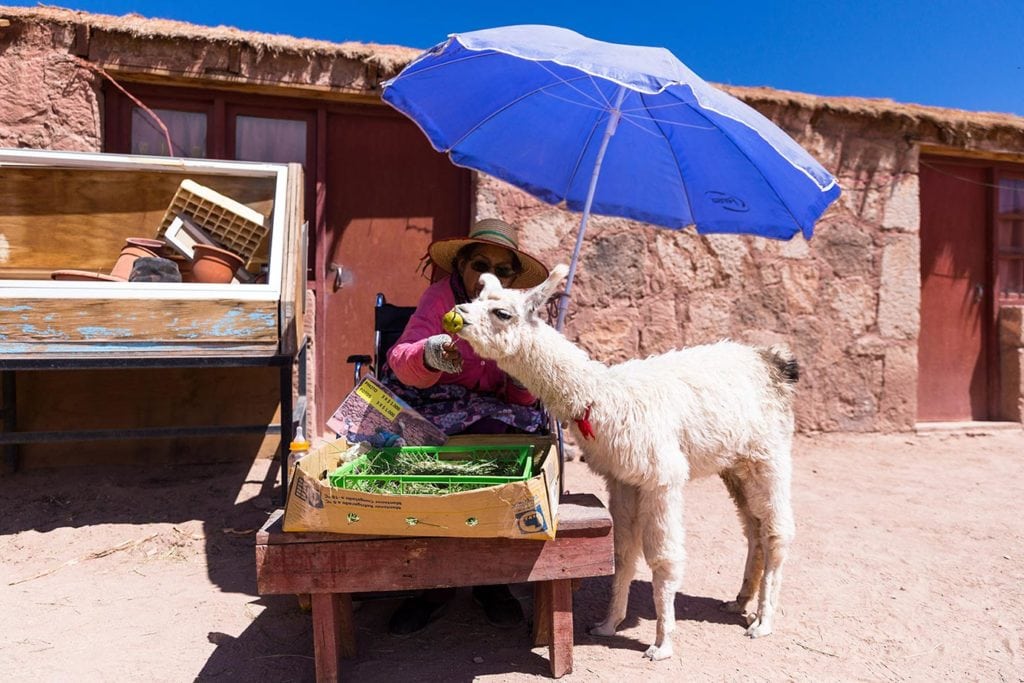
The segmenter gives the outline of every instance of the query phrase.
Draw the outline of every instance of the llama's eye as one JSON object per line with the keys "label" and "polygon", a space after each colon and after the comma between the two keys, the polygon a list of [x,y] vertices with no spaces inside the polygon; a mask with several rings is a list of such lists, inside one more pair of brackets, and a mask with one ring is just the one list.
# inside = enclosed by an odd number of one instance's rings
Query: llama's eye
{"label": "llama's eye", "polygon": [[494,316],[501,320],[506,321],[510,320],[513,316],[505,310],[500,309],[496,309],[492,311]]}

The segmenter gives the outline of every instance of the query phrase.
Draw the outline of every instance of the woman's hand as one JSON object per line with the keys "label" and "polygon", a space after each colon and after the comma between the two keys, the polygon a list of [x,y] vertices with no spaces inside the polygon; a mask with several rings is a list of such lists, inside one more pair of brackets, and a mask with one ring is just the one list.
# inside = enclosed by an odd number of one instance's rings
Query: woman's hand
{"label": "woman's hand", "polygon": [[427,338],[424,348],[424,362],[427,367],[433,370],[454,374],[462,373],[463,363],[462,356],[455,346],[451,337],[446,334],[438,334]]}

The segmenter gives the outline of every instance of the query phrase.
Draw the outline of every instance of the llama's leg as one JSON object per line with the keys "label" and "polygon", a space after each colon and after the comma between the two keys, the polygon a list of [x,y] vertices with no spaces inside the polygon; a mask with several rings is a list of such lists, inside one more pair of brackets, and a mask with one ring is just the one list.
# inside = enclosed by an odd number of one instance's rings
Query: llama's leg
{"label": "llama's leg", "polygon": [[610,479],[608,483],[610,512],[613,520],[615,571],[613,579],[612,593],[606,617],[602,622],[591,627],[589,631],[592,635],[605,636],[614,635],[619,625],[625,618],[627,610],[630,585],[634,577],[641,545],[641,527],[637,519],[637,488]]}
{"label": "llama's leg", "polygon": [[682,485],[669,485],[641,492],[640,517],[643,521],[643,540],[645,557],[652,571],[653,595],[657,620],[657,631],[655,641],[643,655],[652,660],[666,659],[674,654],[671,635],[675,628],[675,598],[682,582],[685,566],[685,529]]}
{"label": "llama's leg", "polygon": [[735,600],[723,603],[722,610],[729,612],[744,615],[749,625],[757,617],[751,610],[763,575],[764,567],[764,554],[761,544],[761,535],[760,522],[751,512],[743,487],[743,481],[732,471],[725,471],[720,475],[728,491],[735,503],[748,546],[743,578],[740,590]]}
{"label": "llama's leg", "polygon": [[759,501],[750,500],[753,513],[761,520],[761,545],[764,550],[765,566],[761,583],[757,617],[745,632],[751,639],[772,634],[775,613],[778,606],[782,577],[782,568],[788,552],[788,548],[795,535],[795,530],[790,495],[790,475],[789,454],[787,449],[783,458],[775,458],[771,464],[765,464],[755,470],[756,481],[751,481],[752,486],[744,488],[752,497],[757,490]]}

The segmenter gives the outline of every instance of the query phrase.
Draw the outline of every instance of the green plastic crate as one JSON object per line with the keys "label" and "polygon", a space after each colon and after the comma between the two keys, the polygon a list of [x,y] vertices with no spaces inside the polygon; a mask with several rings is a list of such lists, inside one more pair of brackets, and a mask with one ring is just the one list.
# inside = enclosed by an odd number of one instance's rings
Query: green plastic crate
{"label": "green plastic crate", "polygon": [[[329,473],[328,479],[333,487],[372,493],[411,495],[440,495],[465,491],[530,479],[533,475],[532,445],[502,445],[468,446],[424,446],[375,449]],[[413,461],[427,463],[422,467],[430,469],[436,462],[449,463],[453,467],[481,470],[487,472],[400,474],[393,471],[403,460],[407,463]],[[497,473],[488,472],[492,469],[501,471]]]}

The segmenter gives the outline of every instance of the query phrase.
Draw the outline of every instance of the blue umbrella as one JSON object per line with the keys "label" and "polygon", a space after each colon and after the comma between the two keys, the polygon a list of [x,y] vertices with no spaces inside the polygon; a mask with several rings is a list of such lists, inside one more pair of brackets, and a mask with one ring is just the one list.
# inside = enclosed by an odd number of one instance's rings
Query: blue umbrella
{"label": "blue umbrella", "polygon": [[[498,177],[551,204],[583,212],[565,289],[569,294],[590,213],[626,217],[677,230],[694,224],[700,233],[743,233],[787,240],[799,232],[810,239],[815,221],[841,192],[834,177],[776,125],[745,104],[707,84],[666,49],[616,44],[593,40],[566,29],[525,24],[458,34],[424,53],[383,86],[382,98],[421,126],[434,148],[448,154],[453,163]],[[562,328],[568,297],[563,297],[556,327]]]}

